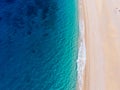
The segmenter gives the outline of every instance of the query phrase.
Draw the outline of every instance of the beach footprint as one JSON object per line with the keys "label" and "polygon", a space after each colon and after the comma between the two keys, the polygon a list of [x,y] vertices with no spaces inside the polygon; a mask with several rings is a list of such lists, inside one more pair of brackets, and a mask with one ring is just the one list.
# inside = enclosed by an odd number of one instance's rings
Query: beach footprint
{"label": "beach footprint", "polygon": [[115,12],[116,14],[120,14],[120,8],[115,8]]}

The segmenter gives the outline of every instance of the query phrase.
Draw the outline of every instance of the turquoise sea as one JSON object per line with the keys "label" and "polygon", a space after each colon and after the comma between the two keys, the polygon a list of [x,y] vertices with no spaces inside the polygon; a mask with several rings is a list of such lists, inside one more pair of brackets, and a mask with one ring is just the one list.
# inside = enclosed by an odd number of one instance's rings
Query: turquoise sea
{"label": "turquoise sea", "polygon": [[76,90],[77,72],[77,63],[76,63],[78,52],[78,30],[77,7],[77,0],[0,0],[0,90]]}

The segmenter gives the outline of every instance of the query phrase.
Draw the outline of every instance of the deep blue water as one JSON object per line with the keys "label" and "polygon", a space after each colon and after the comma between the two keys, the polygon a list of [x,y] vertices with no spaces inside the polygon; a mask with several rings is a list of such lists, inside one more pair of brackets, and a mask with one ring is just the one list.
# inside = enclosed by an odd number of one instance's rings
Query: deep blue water
{"label": "deep blue water", "polygon": [[77,68],[76,70],[77,50],[78,29],[77,20],[77,5],[76,0],[0,0],[0,90],[76,90]]}

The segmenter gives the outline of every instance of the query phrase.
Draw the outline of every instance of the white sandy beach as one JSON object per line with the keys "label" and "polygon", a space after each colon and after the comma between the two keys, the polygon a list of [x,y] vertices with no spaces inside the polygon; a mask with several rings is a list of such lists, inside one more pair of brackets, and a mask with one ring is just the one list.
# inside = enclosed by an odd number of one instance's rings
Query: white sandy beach
{"label": "white sandy beach", "polygon": [[120,0],[82,0],[82,11],[79,7],[79,9],[83,16],[85,27],[85,36],[86,54],[86,64],[84,72],[84,81],[82,90],[120,90]]}

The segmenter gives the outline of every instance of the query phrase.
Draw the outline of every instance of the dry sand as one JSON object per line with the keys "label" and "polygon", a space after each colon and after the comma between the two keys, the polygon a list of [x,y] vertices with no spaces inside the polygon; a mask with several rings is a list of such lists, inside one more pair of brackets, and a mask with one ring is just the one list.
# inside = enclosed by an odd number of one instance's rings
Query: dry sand
{"label": "dry sand", "polygon": [[84,15],[85,27],[85,40],[87,56],[86,57],[86,65],[84,74],[84,80],[83,89],[81,90],[120,90],[120,0],[82,0],[82,14]]}

